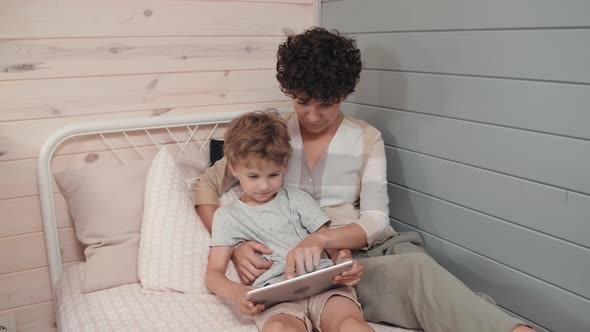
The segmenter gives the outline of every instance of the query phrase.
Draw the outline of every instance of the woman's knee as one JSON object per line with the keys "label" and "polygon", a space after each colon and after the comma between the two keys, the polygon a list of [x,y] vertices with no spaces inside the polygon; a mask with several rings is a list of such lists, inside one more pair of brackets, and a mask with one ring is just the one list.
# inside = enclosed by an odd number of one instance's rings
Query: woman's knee
{"label": "woman's knee", "polygon": [[409,259],[409,263],[411,268],[413,272],[421,272],[425,270],[429,270],[436,269],[437,263],[428,255],[424,253],[413,253],[411,254],[407,254]]}

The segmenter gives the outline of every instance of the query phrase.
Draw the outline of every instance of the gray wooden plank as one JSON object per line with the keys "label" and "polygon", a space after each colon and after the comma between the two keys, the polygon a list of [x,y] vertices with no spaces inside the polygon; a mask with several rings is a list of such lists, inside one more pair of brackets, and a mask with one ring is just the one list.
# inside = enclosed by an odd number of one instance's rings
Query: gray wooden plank
{"label": "gray wooden plank", "polygon": [[386,152],[388,167],[388,180],[392,182],[487,214],[585,246],[590,248],[590,224],[588,220],[590,213],[590,196],[570,192],[557,188],[437,158],[388,146]]}
{"label": "gray wooden plank", "polygon": [[[491,296],[502,306],[546,328],[556,331],[587,331],[590,326],[590,301],[516,270],[427,233],[420,231],[424,238],[427,250],[436,260],[440,264],[451,272],[468,286],[475,291],[482,291]],[[420,230],[392,219],[393,226],[400,231]],[[498,238],[498,245],[503,244]]]}
{"label": "gray wooden plank", "polygon": [[590,57],[590,29],[578,29],[574,30],[473,31],[359,34],[354,36],[361,51],[366,68],[472,75],[590,83],[590,66],[584,65]]}
{"label": "gray wooden plank", "polygon": [[582,140],[532,132],[414,113],[347,103],[343,103],[342,110],[348,114],[374,124],[382,133],[387,144],[511,175],[587,194],[590,194],[590,142]]}
{"label": "gray wooden plank", "polygon": [[390,200],[390,214],[393,218],[413,226],[523,272],[587,298],[590,298],[590,285],[587,281],[587,277],[590,273],[590,249],[582,247],[516,225],[424,194],[391,184],[388,189]]}
{"label": "gray wooden plank", "polygon": [[565,27],[586,26],[590,25],[590,2],[583,0],[496,0],[492,1],[454,0],[439,1],[419,0],[406,1],[402,0],[343,0],[331,2],[323,2],[322,7],[322,23],[325,27],[339,29],[343,32],[361,32],[423,30],[454,29],[473,29],[551,27]]}
{"label": "gray wooden plank", "polygon": [[526,323],[527,325],[531,326],[538,332],[552,332],[546,328],[539,325],[509,310],[500,306],[498,306],[499,309],[505,312],[510,315],[519,319]]}
{"label": "gray wooden plank", "polygon": [[364,70],[361,74],[361,79],[355,93],[348,97],[348,101],[455,118],[526,129],[575,137],[590,139],[590,113],[588,109],[590,102],[590,85],[584,85],[457,76],[371,70]]}

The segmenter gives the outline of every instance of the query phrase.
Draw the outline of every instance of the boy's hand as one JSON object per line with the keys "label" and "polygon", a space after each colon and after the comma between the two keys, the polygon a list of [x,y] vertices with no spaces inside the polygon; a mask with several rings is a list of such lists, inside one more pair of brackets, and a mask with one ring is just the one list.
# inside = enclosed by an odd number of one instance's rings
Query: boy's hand
{"label": "boy's hand", "polygon": [[244,284],[250,284],[256,280],[260,275],[268,270],[272,264],[272,262],[262,258],[256,253],[259,252],[265,254],[272,254],[272,250],[260,243],[253,241],[248,241],[235,248],[232,253],[232,261],[233,261],[240,278]]}
{"label": "boy's hand", "polygon": [[302,275],[314,271],[319,264],[324,249],[324,245],[320,237],[315,233],[309,235],[287,254],[286,261],[286,268],[285,273],[286,279],[290,279],[297,275]]}
{"label": "boy's hand", "polygon": [[[354,286],[359,282],[363,272],[363,268],[357,260],[354,260],[352,268],[333,278],[333,283],[342,284],[348,286]],[[336,264],[344,262],[352,259],[352,255],[350,249],[344,249],[340,250],[336,259]]]}
{"label": "boy's hand", "polygon": [[336,257],[333,257],[333,260],[335,264],[343,263],[344,262],[350,260],[352,260],[352,253],[350,249],[339,249],[338,251],[337,249],[337,253]]}
{"label": "boy's hand", "polygon": [[264,311],[265,307],[263,304],[255,304],[252,302],[246,299],[246,292],[254,288],[250,287],[247,287],[245,291],[238,298],[238,304],[240,313],[244,315],[251,316],[255,316],[259,314],[260,312]]}

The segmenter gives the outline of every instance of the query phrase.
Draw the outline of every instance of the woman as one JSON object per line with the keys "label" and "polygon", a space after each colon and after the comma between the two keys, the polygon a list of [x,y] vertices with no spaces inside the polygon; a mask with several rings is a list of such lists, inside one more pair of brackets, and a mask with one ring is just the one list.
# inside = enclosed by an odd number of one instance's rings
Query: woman
{"label": "woman", "polygon": [[[356,88],[362,67],[360,52],[352,40],[320,28],[313,28],[299,35],[291,36],[278,48],[277,78],[284,93],[293,99],[294,112],[285,117],[294,149],[285,177],[284,186],[299,188],[311,194],[332,220],[330,232],[310,235],[288,254],[287,276],[305,272],[315,254],[325,248],[369,249],[395,235],[389,223],[389,218],[384,145],[378,130],[364,122],[343,115],[339,110],[343,100]],[[367,321],[385,322],[408,328],[422,328],[427,331],[534,331],[522,323],[480,298],[425,254],[418,252],[361,259],[364,275],[356,289]],[[198,215],[210,231],[213,214],[218,206],[218,196],[236,183],[223,159],[204,173],[195,183],[193,190]],[[270,267],[270,263],[260,259],[256,252],[270,254],[269,249],[259,243],[247,242],[234,250],[233,260],[243,281],[249,283]]]}

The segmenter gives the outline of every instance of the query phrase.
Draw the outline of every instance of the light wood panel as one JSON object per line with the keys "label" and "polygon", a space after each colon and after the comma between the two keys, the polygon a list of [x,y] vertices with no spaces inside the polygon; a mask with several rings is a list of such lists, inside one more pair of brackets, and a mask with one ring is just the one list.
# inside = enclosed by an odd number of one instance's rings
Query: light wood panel
{"label": "light wood panel", "polygon": [[22,328],[22,331],[17,325],[17,328],[19,328],[19,332],[23,331],[24,332],[58,332],[58,330],[57,328],[47,327],[32,327]]}
{"label": "light wood panel", "polygon": [[[35,157],[45,141],[52,133],[65,126],[78,123],[98,120],[136,118],[145,117],[179,115],[213,112],[265,110],[271,108],[286,110],[290,109],[290,103],[282,100],[272,102],[257,102],[248,104],[216,105],[199,107],[175,108],[164,110],[157,109],[140,111],[124,112],[83,116],[0,123],[0,131],[4,138],[0,143],[0,161],[22,159]],[[86,151],[104,150],[106,145],[92,137],[90,138],[75,138],[68,141],[56,151],[56,155],[68,154]],[[130,132],[129,135],[131,142],[137,145],[152,145],[151,141],[143,134]],[[116,148],[130,146],[123,135],[107,135],[110,142]],[[160,143],[166,143],[174,140],[165,132],[153,131],[154,139]],[[188,129],[182,128],[174,131],[178,139],[188,138]],[[207,128],[202,128],[196,132],[197,136],[208,134]],[[24,138],[22,133],[28,133]]]}
{"label": "light wood panel", "polygon": [[[0,252],[7,253],[12,253],[0,255],[0,274],[14,272],[47,266],[47,260],[44,237],[42,232],[28,234],[9,237],[0,238]],[[84,259],[83,248],[77,241],[74,229],[70,227],[58,229],[58,234],[60,241],[60,248],[62,260],[65,263]]]}
{"label": "light wood panel", "polygon": [[51,301],[52,297],[50,285],[48,269],[44,266],[43,268],[28,270],[15,273],[4,274],[0,274],[0,310],[6,310],[43,302]]}
{"label": "light wood panel", "polygon": [[[13,176],[9,178],[0,177],[0,182],[3,186],[0,187],[0,198],[5,198],[36,195],[38,194],[37,181],[35,172],[37,164],[37,159],[27,159],[17,161],[0,163],[0,170],[8,172]],[[112,151],[99,151],[97,152],[92,152],[60,156],[53,159],[52,168],[53,173],[73,169],[79,169],[91,165],[94,167],[109,166],[117,166],[122,164]],[[131,148],[118,150],[119,157],[127,161],[140,160],[141,158],[135,149]],[[152,146],[138,148],[146,158],[153,158],[157,151],[156,147]],[[55,181],[53,187],[54,193],[58,193],[58,188]],[[193,144],[189,149],[195,149]]]}
{"label": "light wood panel", "polygon": [[446,117],[456,118],[582,138],[590,139],[588,104],[590,106],[590,85],[582,85],[456,76],[370,70],[364,70],[361,74],[361,80],[354,94],[348,97],[348,101],[412,111]]}
{"label": "light wood panel", "polygon": [[[0,129],[4,129],[7,138],[7,142],[14,138],[12,145],[0,144],[4,153],[0,160],[8,160],[23,159],[35,157],[45,141],[53,132],[66,125],[74,125],[82,121],[89,122],[96,120],[137,118],[142,116],[153,116],[153,112],[145,111],[143,112],[132,112],[128,114],[124,112],[107,115],[102,114],[93,116],[74,117],[15,122],[0,124]],[[57,149],[55,155],[60,155],[76,153],[83,151],[87,152],[98,151],[107,149],[106,143],[98,136],[85,136],[71,138],[62,146]],[[109,134],[104,134],[110,145],[117,149],[131,147],[130,142],[138,146],[154,145],[149,136],[143,131],[132,131],[127,134],[129,140],[123,133]],[[151,136],[158,144],[175,143],[176,139],[183,144],[188,139],[193,128],[182,127],[171,129],[172,135],[165,130],[149,130]],[[190,144],[191,147],[202,144],[214,128],[213,125],[203,125],[195,132]],[[23,147],[18,139],[23,132],[29,132],[28,145]],[[216,129],[212,138],[218,138],[223,136],[222,129]]]}
{"label": "light wood panel", "polygon": [[147,37],[127,38],[81,39],[0,40],[0,80],[114,75],[163,72],[202,71],[248,69],[272,69],[276,60],[277,46],[283,41],[283,37],[163,37],[151,38]]}
{"label": "light wood panel", "polygon": [[151,109],[160,109],[164,112],[176,107],[184,107],[283,100],[287,99],[279,89],[274,70],[255,70],[253,71],[238,71],[160,74],[58,79],[12,81],[0,81],[0,103],[3,107],[0,113],[0,121],[63,117],[67,116]]}
{"label": "light wood panel", "polygon": [[[12,273],[0,274],[0,313],[12,310],[17,314],[17,325],[27,323],[28,319],[32,319],[33,322],[40,318],[43,321],[42,314],[34,314],[31,316],[26,313],[44,312],[45,310],[41,308],[37,308],[38,304],[42,308],[43,304],[52,303],[52,295],[50,285],[48,267],[33,269]],[[64,269],[71,265],[81,263],[79,261],[62,264]]]}
{"label": "light wood panel", "polygon": [[[0,174],[10,174],[11,176],[0,176],[0,199],[13,198],[36,195],[38,193],[36,175],[37,159],[25,159],[19,160],[0,162]],[[282,110],[287,109],[291,106],[289,102],[278,101],[280,102],[264,102],[248,104],[222,105],[191,108],[180,108],[171,110],[166,114],[173,115],[189,114],[201,112],[213,112],[263,110],[272,107]],[[90,163],[95,163],[99,161],[112,165],[117,165],[120,163],[111,152],[104,152],[104,147],[94,152],[78,154],[78,155],[58,157],[54,160],[54,171],[63,170],[67,167],[78,167]],[[161,114],[156,111],[139,111],[134,112],[105,115],[104,118],[127,118],[151,116]],[[61,152],[68,151],[71,153],[82,150],[78,142],[74,141],[74,144],[68,146],[68,141]],[[139,157],[135,151],[128,149],[122,153],[127,153],[129,160],[138,159]],[[97,118],[80,117],[73,122],[82,122]],[[101,146],[100,144],[88,142],[85,148]],[[64,125],[67,122],[62,122],[54,128],[51,132]],[[149,147],[145,150],[154,152],[153,147]],[[37,144],[41,144],[41,140],[37,140]],[[192,147],[196,146],[196,143],[189,145]],[[42,135],[48,135],[51,133],[48,132]],[[41,132],[41,127],[38,127]]]}
{"label": "light wood panel", "polygon": [[[531,28],[544,27],[567,27],[590,26],[590,4],[584,0],[563,0],[558,2],[551,0],[501,0],[489,1],[455,0],[438,1],[418,0],[407,1],[403,0],[340,0],[322,3],[322,26],[339,29],[343,32],[406,31],[410,30],[473,29]],[[354,14],[354,19],[349,18]]]}
{"label": "light wood panel", "polygon": [[10,315],[14,315],[18,331],[38,331],[44,329],[56,329],[56,321],[52,301],[39,303],[4,311],[0,311],[0,316]]}
{"label": "light wood panel", "polygon": [[36,159],[31,159],[29,160],[22,160],[11,162],[0,162],[0,174],[11,175],[9,176],[0,176],[0,199],[7,199],[33,195],[38,194],[38,190],[36,188]]}
{"label": "light wood panel", "polygon": [[347,113],[372,123],[383,133],[384,140],[390,145],[439,157],[544,183],[590,195],[590,142],[586,141],[475,123],[401,111],[345,103],[342,107]]}
{"label": "light wood panel", "polygon": [[[454,274],[471,288],[476,291],[481,291],[492,296],[502,306],[528,319],[554,331],[584,331],[590,324],[590,317],[587,313],[590,309],[590,301],[515,270],[495,261],[467,250],[454,244],[421,231],[424,238],[428,251],[435,259],[439,263]],[[392,219],[393,228],[404,231],[418,229]],[[501,245],[500,239],[497,245]]]}
{"label": "light wood panel", "polygon": [[[49,2],[40,0],[8,0],[0,2],[0,216],[0,252],[9,254],[0,256],[0,314],[16,314],[18,331],[55,331],[50,288],[45,256],[36,184],[36,157],[43,141],[58,128],[71,123],[97,120],[182,114],[289,107],[286,97],[280,92],[274,74],[276,48],[286,35],[300,32],[314,24],[317,6],[314,0],[232,0],[228,1],[174,0],[108,0],[99,2],[69,0]],[[118,160],[99,143],[80,138],[70,140],[58,150],[54,170],[77,168],[87,164],[118,164]],[[63,254],[66,261],[81,258],[63,198],[55,193]],[[129,148],[120,153],[136,159],[138,154]],[[170,142],[171,138],[155,133],[160,143]],[[114,138],[112,144],[123,147],[122,138]],[[150,155],[156,150],[147,146],[141,149]],[[142,146],[148,143],[139,139],[135,143]]]}
{"label": "light wood panel", "polygon": [[[2,222],[0,222],[0,239],[2,237],[42,231],[42,223],[41,219],[39,197],[37,196],[29,196],[27,197],[15,198],[0,200],[0,214],[2,217]],[[68,227],[72,225],[71,219],[67,210],[67,206],[63,197],[59,194],[55,194],[54,199],[56,211],[57,224],[58,228]]]}
{"label": "light wood panel", "polygon": [[579,65],[585,63],[590,56],[590,43],[584,42],[590,39],[590,30],[586,29],[570,30],[478,31],[363,34],[354,35],[361,50],[365,68],[382,69],[500,77],[590,83],[590,67]]}
{"label": "light wood panel", "polygon": [[[586,298],[590,298],[590,287],[585,276],[590,275],[590,249],[577,246],[565,241],[521,227],[433,197],[395,185],[389,185],[390,213],[393,218],[413,226],[482,255]],[[565,275],[562,271],[569,271]]]}
{"label": "light wood panel", "polygon": [[4,0],[1,5],[0,16],[1,27],[0,38],[36,38],[146,36],[184,36],[191,35],[210,36],[233,35],[268,35],[281,36],[289,33],[300,32],[314,23],[313,5],[293,4],[275,4],[251,2],[149,0],[138,1],[134,0],[106,0],[98,2],[70,0],[51,2],[40,0]]}
{"label": "light wood panel", "polygon": [[43,326],[35,327],[21,327],[17,326],[19,332],[58,332],[58,329],[54,327],[41,327]]}
{"label": "light wood panel", "polygon": [[[222,0],[221,1],[236,2],[254,2],[275,3],[289,3],[306,4],[310,4],[314,3],[314,0]],[[220,1],[220,0],[184,0],[187,1]]]}
{"label": "light wood panel", "polygon": [[[0,177],[0,198],[6,198],[37,195],[38,193],[36,174],[37,159],[27,159],[22,160],[5,162],[0,163],[0,171],[5,171],[12,177]],[[95,165],[108,166],[116,166],[121,164],[117,157],[110,151],[101,151],[97,152],[92,152],[61,156],[53,159],[52,170],[56,172],[72,169],[78,169],[88,165],[99,167]],[[131,148],[118,150],[119,155],[125,160],[130,161],[141,159],[136,151]],[[154,146],[138,148],[146,158],[152,158],[157,151]],[[58,186],[54,183],[53,188],[56,194],[58,191]]]}
{"label": "light wood panel", "polygon": [[469,208],[496,217],[590,248],[590,223],[587,222],[590,215],[590,196],[579,194],[501,174],[397,148],[386,147],[389,181]]}
{"label": "light wood panel", "polygon": [[[262,102],[249,104],[227,105],[222,105],[188,108],[176,108],[168,110],[162,110],[158,109],[132,112],[125,112],[60,118],[0,123],[0,130],[3,134],[5,139],[0,142],[0,161],[21,159],[35,157],[46,139],[54,132],[64,126],[82,122],[109,119],[118,119],[166,115],[191,114],[202,112],[222,112],[232,110],[263,110],[271,108],[282,109],[289,109],[289,103],[281,100],[274,102]],[[93,138],[75,138],[67,142],[56,151],[57,155],[88,151],[104,150],[104,143]],[[142,132],[129,132],[130,141],[139,146],[144,145],[152,145],[151,140]],[[130,146],[123,134],[110,134],[106,136],[111,144],[117,148]],[[160,143],[174,142],[173,138],[166,131],[152,131],[154,139]],[[186,127],[173,130],[175,137],[180,140],[188,139],[189,131]],[[196,135],[203,141],[210,131],[205,127],[201,126]],[[26,137],[22,137],[23,132],[28,133]]]}

